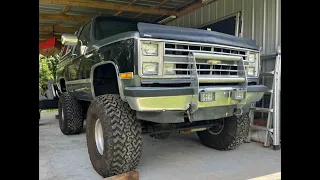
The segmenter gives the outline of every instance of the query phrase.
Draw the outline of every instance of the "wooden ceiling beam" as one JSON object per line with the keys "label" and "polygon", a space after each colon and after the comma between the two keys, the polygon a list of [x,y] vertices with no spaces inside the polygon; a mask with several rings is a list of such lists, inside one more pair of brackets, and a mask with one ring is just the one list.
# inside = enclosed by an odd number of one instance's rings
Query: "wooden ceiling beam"
{"label": "wooden ceiling beam", "polygon": [[[132,6],[136,4],[135,3],[138,1],[136,0],[132,0],[128,5]],[[114,15],[114,16],[118,16],[122,14],[121,13],[124,11],[119,11],[115,14]]]}
{"label": "wooden ceiling beam", "polygon": [[[181,12],[181,11],[186,9],[190,7],[191,6],[197,2],[195,1],[201,2],[201,0],[189,0],[185,2],[181,4],[182,5],[175,10],[180,10],[178,11],[179,14],[179,11]],[[167,17],[165,16],[160,16],[150,21],[154,22],[161,19],[165,19]],[[178,16],[178,14],[177,15],[175,16]]]}
{"label": "wooden ceiling beam", "polygon": [[65,4],[63,11],[59,14],[64,14],[69,10],[70,6],[66,5]]}
{"label": "wooden ceiling beam", "polygon": [[127,4],[104,2],[89,0],[42,0],[38,1],[41,3],[52,4],[58,4],[63,5],[74,6],[92,8],[97,8],[110,10],[125,11],[141,13],[149,14],[153,14],[168,15],[168,16],[177,14],[177,12],[173,10],[159,9],[154,9],[145,7],[137,6],[131,6]]}
{"label": "wooden ceiling beam", "polygon": [[89,21],[91,17],[85,16],[76,16],[66,15],[60,14],[62,15],[52,14],[40,14],[39,17],[40,19],[45,20],[63,21],[68,21],[81,22],[85,22]]}
{"label": "wooden ceiling beam", "polygon": [[[62,11],[61,13],[60,11],[60,15],[63,15],[64,14],[69,10],[70,6],[65,5]],[[56,23],[56,25],[59,25],[61,21],[62,20],[57,20]]]}
{"label": "wooden ceiling beam", "polygon": [[180,17],[192,12],[198,9],[211,3],[215,1],[217,0],[215,0],[207,4],[203,4],[202,1],[197,1],[199,2],[194,3],[189,6],[178,12],[177,16]]}
{"label": "wooden ceiling beam", "polygon": [[54,37],[59,40],[61,39],[61,35],[56,35],[52,36],[51,34],[40,34],[39,36],[39,40],[46,40],[51,38]]}
{"label": "wooden ceiling beam", "polygon": [[69,33],[73,33],[79,29],[78,27],[66,27],[60,26],[54,25],[56,26],[48,25],[42,25],[40,26],[39,27],[39,31],[55,32]]}
{"label": "wooden ceiling beam", "polygon": [[[162,1],[158,4],[152,7],[151,9],[157,9],[158,8],[167,2],[169,0],[164,0]],[[135,18],[137,18],[144,13],[140,12],[139,14],[134,17]]]}

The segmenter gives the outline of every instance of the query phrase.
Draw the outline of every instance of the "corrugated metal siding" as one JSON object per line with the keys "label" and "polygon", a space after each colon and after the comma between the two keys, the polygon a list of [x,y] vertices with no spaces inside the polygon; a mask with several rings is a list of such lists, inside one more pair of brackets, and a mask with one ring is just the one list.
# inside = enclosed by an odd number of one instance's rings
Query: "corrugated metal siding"
{"label": "corrugated metal siding", "polygon": [[266,6],[267,12],[266,19],[267,25],[265,31],[266,29],[266,39],[269,41],[266,44],[265,48],[264,48],[266,53],[276,52],[275,51],[275,35],[276,30],[275,25],[276,25],[275,20],[276,5],[275,1],[277,0],[267,0]]}
{"label": "corrugated metal siding", "polygon": [[[190,27],[197,27],[220,19],[235,13],[241,11],[243,15],[243,37],[256,40],[258,46],[262,46],[262,52],[268,54],[276,52],[276,41],[281,44],[281,21],[280,17],[281,11],[281,0],[218,0],[210,4],[179,18],[176,19],[166,24],[171,26]],[[278,14],[278,25],[276,28],[276,14]],[[276,4],[278,1],[278,13],[276,13]],[[278,32],[278,40],[276,40],[276,35]],[[263,37],[265,37],[265,43],[263,43]]]}
{"label": "corrugated metal siding", "polygon": [[252,17],[253,4],[252,0],[242,0],[242,8],[241,8],[243,19],[243,37],[248,37],[246,38],[252,39],[252,23],[253,15]]}
{"label": "corrugated metal siding", "polygon": [[[218,0],[210,4],[188,14],[182,17],[176,19],[168,23],[167,25],[185,27],[198,27],[220,19],[225,17],[236,13],[240,11],[242,12],[243,20],[243,37],[256,40],[257,45],[262,47],[262,54],[268,54],[275,53],[278,44],[281,44],[281,0]],[[262,72],[270,71],[274,70],[274,60],[262,60]],[[268,88],[272,89],[272,77],[263,77],[263,82]],[[268,107],[269,101],[267,97],[265,97],[262,102],[266,108]],[[278,13],[277,10],[277,5],[278,7]],[[275,37],[278,35],[278,38]]]}
{"label": "corrugated metal siding", "polygon": [[254,15],[254,19],[253,34],[253,38],[251,39],[255,39],[257,44],[261,46],[263,46],[263,28],[264,22],[263,24],[264,16],[264,1],[262,0],[255,0],[254,5],[254,12],[253,10]]}

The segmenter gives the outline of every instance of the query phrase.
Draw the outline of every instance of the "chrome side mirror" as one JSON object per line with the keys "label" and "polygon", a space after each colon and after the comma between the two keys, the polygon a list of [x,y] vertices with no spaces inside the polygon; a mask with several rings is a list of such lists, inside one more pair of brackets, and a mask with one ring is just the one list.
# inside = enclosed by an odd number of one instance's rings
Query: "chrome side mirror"
{"label": "chrome side mirror", "polygon": [[78,42],[78,39],[76,35],[72,34],[63,34],[61,37],[61,42],[63,45],[70,46],[76,46]]}

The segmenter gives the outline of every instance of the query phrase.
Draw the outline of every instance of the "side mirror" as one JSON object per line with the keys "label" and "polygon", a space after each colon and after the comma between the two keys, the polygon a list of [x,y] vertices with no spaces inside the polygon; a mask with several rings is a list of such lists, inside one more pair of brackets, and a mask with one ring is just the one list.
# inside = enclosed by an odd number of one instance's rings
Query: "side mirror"
{"label": "side mirror", "polygon": [[78,39],[76,35],[72,34],[63,34],[61,37],[61,42],[63,45],[70,46],[76,46],[78,42]]}

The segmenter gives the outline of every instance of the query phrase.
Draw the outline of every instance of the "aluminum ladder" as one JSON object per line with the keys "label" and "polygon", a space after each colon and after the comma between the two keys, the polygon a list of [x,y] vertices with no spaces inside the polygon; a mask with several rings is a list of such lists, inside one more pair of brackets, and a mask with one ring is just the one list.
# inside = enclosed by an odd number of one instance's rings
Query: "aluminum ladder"
{"label": "aluminum ladder", "polygon": [[[268,93],[272,95],[270,95],[270,99],[269,108],[260,107],[256,107],[255,104],[252,105],[250,111],[250,121],[251,129],[266,131],[265,135],[264,144],[265,147],[270,147],[268,146],[272,145],[274,150],[279,150],[280,148],[280,104],[281,82],[281,46],[279,46],[277,50],[274,70],[270,72],[261,72],[260,75],[263,76],[273,76],[273,81],[272,88],[271,90],[267,90],[266,94]],[[254,117],[254,112],[264,112],[268,113],[268,115],[266,127],[259,126],[255,125],[253,125]],[[252,134],[250,129],[249,133],[247,138],[245,142],[250,142],[252,137]]]}

